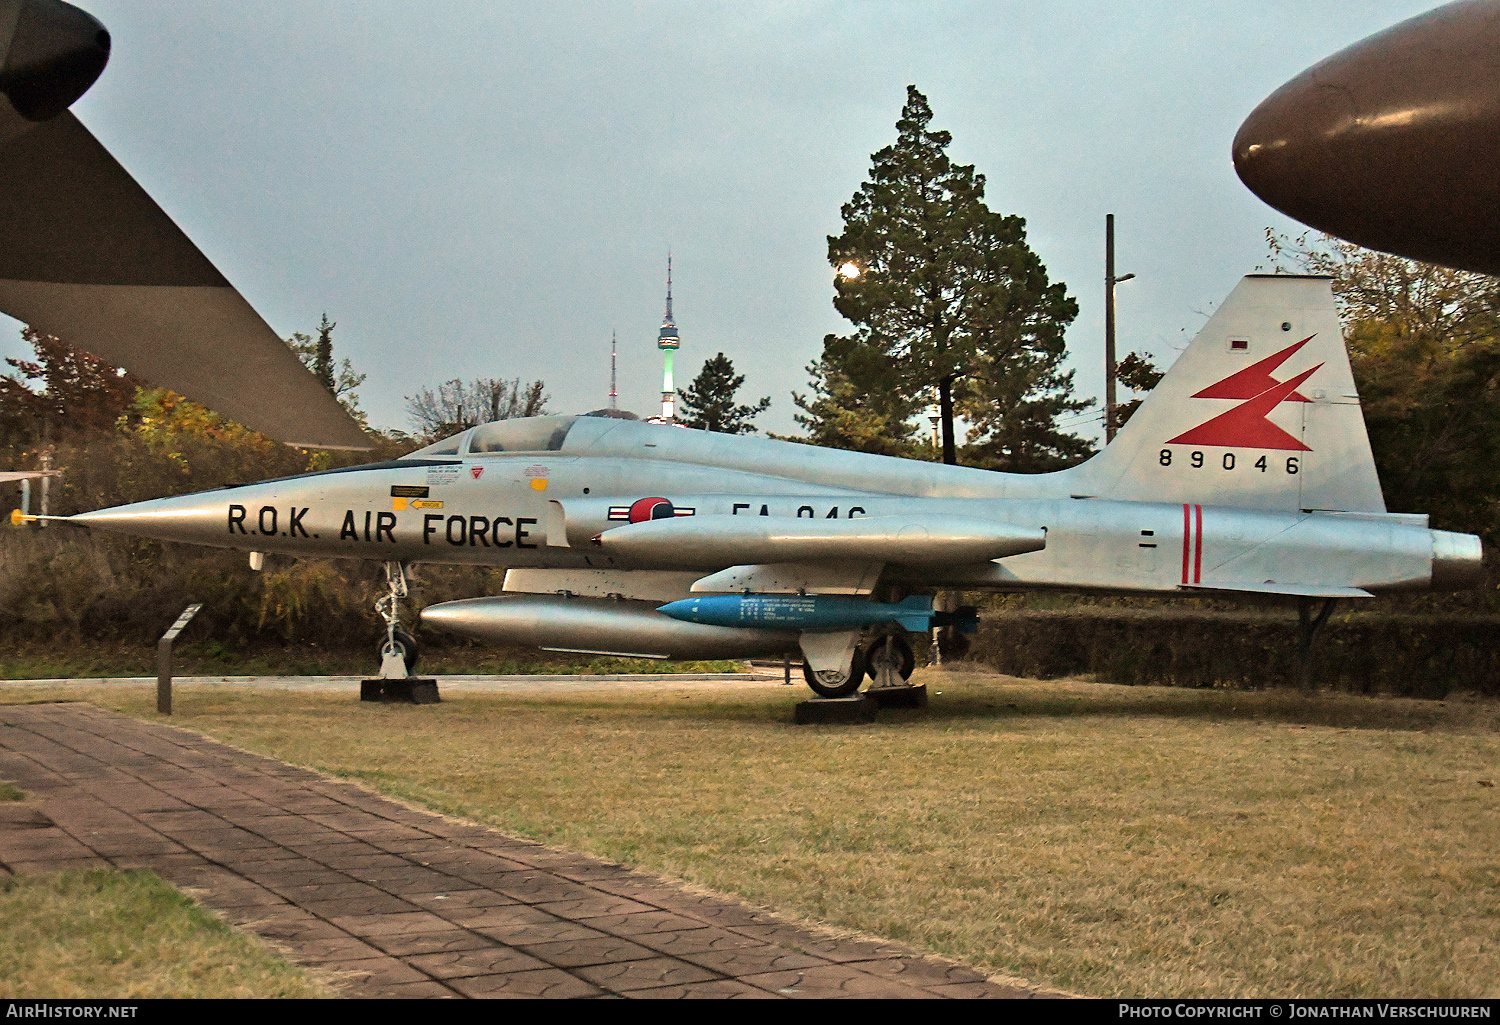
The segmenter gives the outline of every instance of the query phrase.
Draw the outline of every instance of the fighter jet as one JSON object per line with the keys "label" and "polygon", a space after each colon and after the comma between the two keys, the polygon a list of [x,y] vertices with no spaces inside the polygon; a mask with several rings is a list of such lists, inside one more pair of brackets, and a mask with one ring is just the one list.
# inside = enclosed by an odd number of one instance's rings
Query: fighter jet
{"label": "fighter jet", "polygon": [[1017,475],[593,416],[548,416],[484,424],[395,460],[73,515],[67,521],[99,530],[263,553],[379,560],[389,566],[386,658],[405,659],[412,645],[396,617],[407,565],[418,561],[506,566],[503,594],[432,605],[422,612],[423,623],[470,637],[568,651],[682,659],[800,654],[808,683],[819,696],[850,695],[872,676],[893,687],[908,681],[915,661],[910,634],[965,617],[934,609],[926,597],[942,589],[1001,591],[1045,589],[1124,594],[1211,595],[1327,602],[1405,591],[1468,586],[1480,577],[1480,539],[1428,528],[1426,516],[1386,512],[1327,277],[1252,275],[1242,280],[1110,445],[1079,466],[1047,474]]}
{"label": "fighter jet", "polygon": [[[972,612],[932,607],[935,592],[1049,589],[1123,594],[1218,595],[1324,604],[1390,592],[1467,586],[1479,577],[1479,538],[1429,528],[1425,516],[1386,513],[1327,278],[1251,275],[1240,283],[1110,445],[1084,464],[1050,474],[1017,475],[696,431],[602,416],[550,416],[483,424],[400,459],[62,517],[87,528],[248,551],[254,568],[269,554],[375,560],[387,566],[381,675],[408,674],[416,644],[399,625],[407,565],[427,562],[505,566],[503,594],[429,606],[422,621],[466,636],[560,650],[664,658],[746,657],[797,652],[812,690],[827,698],[854,693],[869,677],[886,689],[908,683],[915,663],[910,636],[935,626],[972,627]],[[102,68],[109,39],[97,23],[57,0],[0,0],[0,297],[1,309],[287,442],[359,446],[364,437],[219,273],[65,108]]]}

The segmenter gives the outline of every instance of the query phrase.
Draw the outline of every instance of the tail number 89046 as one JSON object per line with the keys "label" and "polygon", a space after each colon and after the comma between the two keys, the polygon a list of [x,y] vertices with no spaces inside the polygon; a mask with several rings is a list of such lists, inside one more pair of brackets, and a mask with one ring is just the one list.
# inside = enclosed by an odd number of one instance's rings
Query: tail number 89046
{"label": "tail number 89046", "polygon": [[[1206,467],[1216,467],[1226,471],[1233,471],[1243,461],[1233,452],[1225,452],[1216,460],[1206,457],[1202,450],[1189,451],[1184,458],[1174,453],[1174,449],[1164,448],[1159,452],[1159,464],[1164,467],[1176,465],[1199,469]],[[1243,466],[1264,473],[1274,468],[1279,459],[1274,460],[1266,454],[1262,454],[1252,462],[1244,461]],[[1300,457],[1285,457],[1284,473],[1294,475],[1300,472]]]}

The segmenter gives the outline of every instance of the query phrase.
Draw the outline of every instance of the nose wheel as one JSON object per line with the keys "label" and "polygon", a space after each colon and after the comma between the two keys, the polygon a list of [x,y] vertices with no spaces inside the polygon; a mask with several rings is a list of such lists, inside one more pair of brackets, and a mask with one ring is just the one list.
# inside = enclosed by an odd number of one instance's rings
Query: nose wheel
{"label": "nose wheel", "polygon": [[418,645],[414,637],[403,629],[395,629],[381,644],[378,652],[382,665],[382,676],[386,677],[385,668],[387,660],[394,659],[399,660],[401,667],[400,674],[402,678],[414,675],[419,655]]}
{"label": "nose wheel", "polygon": [[380,642],[378,652],[381,662],[380,676],[384,679],[403,679],[411,676],[417,663],[418,647],[414,637],[399,626],[400,600],[407,597],[408,590],[401,562],[386,562],[387,593],[375,602],[375,610],[386,623],[386,631]]}

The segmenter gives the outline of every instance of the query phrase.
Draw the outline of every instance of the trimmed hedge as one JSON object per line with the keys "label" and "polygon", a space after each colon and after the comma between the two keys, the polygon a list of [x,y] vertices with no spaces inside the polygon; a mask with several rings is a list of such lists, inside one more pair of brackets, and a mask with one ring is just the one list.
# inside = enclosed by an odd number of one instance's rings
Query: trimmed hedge
{"label": "trimmed hedge", "polygon": [[[987,616],[966,658],[1010,675],[1042,678],[1087,675],[1113,683],[1242,688],[1293,687],[1298,686],[1301,636],[1296,614],[1090,607],[1078,610],[993,612]],[[1315,688],[1439,699],[1454,691],[1500,696],[1500,617],[1473,615],[1337,615],[1324,626],[1313,649],[1311,679]]]}

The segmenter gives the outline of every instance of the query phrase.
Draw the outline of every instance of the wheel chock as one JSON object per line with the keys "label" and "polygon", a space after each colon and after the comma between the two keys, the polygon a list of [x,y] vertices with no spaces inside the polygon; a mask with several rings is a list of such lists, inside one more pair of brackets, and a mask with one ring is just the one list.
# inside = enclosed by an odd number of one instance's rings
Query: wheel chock
{"label": "wheel chock", "polygon": [[798,724],[873,722],[879,706],[877,702],[861,693],[839,698],[816,698],[800,702],[795,707],[794,722]]}
{"label": "wheel chock", "polygon": [[405,678],[401,679],[366,679],[361,681],[360,700],[365,701],[392,703],[433,704],[441,702],[436,679],[431,678]]}
{"label": "wheel chock", "polygon": [[926,685],[883,688],[872,688],[865,692],[880,708],[924,708],[928,706],[928,694]]}

